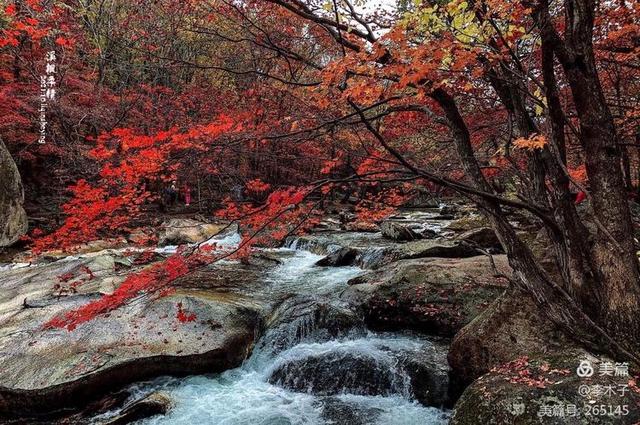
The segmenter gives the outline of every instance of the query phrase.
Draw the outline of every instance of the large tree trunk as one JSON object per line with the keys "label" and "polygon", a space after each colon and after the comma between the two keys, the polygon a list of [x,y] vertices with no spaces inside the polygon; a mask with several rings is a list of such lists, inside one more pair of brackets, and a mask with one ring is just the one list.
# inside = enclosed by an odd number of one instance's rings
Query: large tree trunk
{"label": "large tree trunk", "polygon": [[565,5],[565,22],[566,32],[564,40],[557,34],[548,12],[546,0],[541,0],[541,12],[537,15],[542,34],[554,50],[563,68],[571,90],[580,124],[580,141],[584,147],[586,169],[590,187],[591,199],[597,230],[591,249],[593,268],[597,285],[594,291],[596,310],[589,313],[619,340],[625,339],[640,340],[640,270],[633,240],[633,230],[622,168],[622,154],[615,125],[601,86],[596,66],[592,40],[595,9],[595,0],[566,0]]}
{"label": "large tree trunk", "polygon": [[[626,339],[606,322],[604,328],[588,314],[575,298],[552,278],[547,273],[541,266],[525,243],[518,237],[513,227],[508,221],[499,205],[485,198],[477,197],[475,200],[488,217],[506,252],[516,277],[516,284],[531,294],[538,305],[549,318],[564,329],[567,333],[588,346],[623,356],[640,364],[640,350],[638,339]],[[437,89],[431,95],[443,109],[463,167],[475,186],[484,191],[490,192],[491,188],[483,175],[474,154],[468,129],[458,109],[453,97],[442,89]],[[629,323],[639,320],[626,317]],[[556,237],[566,243],[559,233]]]}

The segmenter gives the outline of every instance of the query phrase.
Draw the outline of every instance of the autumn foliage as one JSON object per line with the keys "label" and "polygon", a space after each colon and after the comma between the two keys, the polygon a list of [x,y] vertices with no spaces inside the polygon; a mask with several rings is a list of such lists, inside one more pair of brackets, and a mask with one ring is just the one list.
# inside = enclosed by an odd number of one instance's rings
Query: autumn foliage
{"label": "autumn foliage", "polygon": [[[581,338],[596,344],[598,337],[622,353],[639,340],[640,277],[628,198],[638,192],[640,126],[640,5],[636,2],[462,0],[401,2],[395,7],[376,7],[348,1],[251,0],[244,2],[113,1],[104,9],[91,2],[71,6],[54,0],[46,9],[35,0],[4,3],[0,18],[0,114],[0,135],[19,163],[31,210],[46,211],[28,241],[34,255],[55,249],[73,251],[77,245],[98,239],[129,237],[135,230],[154,227],[163,215],[162,192],[173,180],[196,189],[194,206],[199,213],[240,224],[244,241],[234,255],[245,260],[254,244],[272,246],[317,224],[324,215],[348,208],[359,221],[376,224],[400,207],[437,193],[455,194],[475,203],[493,225],[519,277],[518,285],[539,300],[551,318],[566,329],[582,328]],[[129,277],[113,294],[54,320],[50,326],[74,326],[144,294],[161,294],[192,268],[218,258],[196,250],[182,252]],[[521,212],[550,236],[558,260],[551,275],[505,217],[512,209]],[[57,99],[49,104],[47,143],[37,144],[38,82],[46,52],[56,52]],[[179,306],[177,319],[187,322],[192,317]]]}

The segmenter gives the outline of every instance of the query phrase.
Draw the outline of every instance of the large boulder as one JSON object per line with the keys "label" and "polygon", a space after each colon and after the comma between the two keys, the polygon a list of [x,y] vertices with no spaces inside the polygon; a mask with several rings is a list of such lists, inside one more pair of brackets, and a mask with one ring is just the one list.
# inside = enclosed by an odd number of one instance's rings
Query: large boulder
{"label": "large boulder", "polygon": [[45,326],[51,319],[78,308],[116,290],[129,273],[143,268],[122,269],[124,262],[112,256],[102,255],[89,257],[81,256],[41,265],[4,271],[0,286],[0,416],[23,414],[27,412],[55,415],[57,410],[82,406],[101,395],[130,383],[162,375],[175,375],[219,372],[240,365],[247,356],[260,329],[266,303],[250,298],[261,286],[259,279],[266,271],[264,265],[240,265],[222,264],[199,270],[176,281],[174,291],[162,297],[155,293],[142,293],[134,300],[83,323],[71,330]]}
{"label": "large boulder", "polygon": [[223,231],[228,226],[223,224],[214,224],[197,221],[192,219],[178,218],[173,218],[162,224],[162,229],[158,236],[158,246],[175,245],[197,243],[207,240]]}
{"label": "large boulder", "polygon": [[452,371],[452,379],[456,387],[462,389],[479,377],[498,365],[503,364],[523,356],[533,356],[573,345],[556,326],[546,318],[528,295],[517,290],[510,290],[501,296],[470,323],[457,333],[452,342],[448,358]]}
{"label": "large boulder", "polygon": [[8,246],[14,243],[27,232],[28,227],[27,216],[23,207],[24,197],[24,192],[19,172],[16,165],[1,139],[0,142],[0,247]]}
{"label": "large boulder", "polygon": [[464,242],[472,246],[483,249],[496,250],[502,250],[501,244],[494,230],[488,227],[479,227],[481,228],[472,229],[464,232],[456,237],[456,239]]}
{"label": "large boulder", "polygon": [[316,265],[324,267],[330,266],[333,267],[338,267],[352,265],[354,264],[359,254],[358,250],[352,248],[348,248],[340,248],[318,261]]}
{"label": "large boulder", "polygon": [[[616,376],[615,372],[603,375],[601,370],[614,370],[617,364],[614,360],[603,357],[597,357],[580,350],[564,350],[558,353],[550,353],[543,356],[532,358],[523,357],[495,368],[475,381],[456,403],[450,425],[501,425],[505,424],[522,425],[572,425],[599,424],[634,425],[640,422],[640,391],[634,379],[627,376]],[[593,375],[580,377],[577,372],[581,362],[588,362],[585,371],[591,370]]]}
{"label": "large boulder", "polygon": [[470,213],[452,221],[452,222],[445,226],[445,229],[459,232],[463,232],[474,229],[484,227],[488,227],[489,223],[485,216],[475,213]]}
{"label": "large boulder", "polygon": [[[340,297],[362,311],[368,325],[376,329],[394,330],[411,329],[427,333],[448,336],[452,336],[482,311],[506,289],[505,279],[496,276],[489,259],[485,257],[475,257],[465,259],[431,258],[398,261],[382,268],[351,280],[350,287],[343,291]],[[505,256],[494,256],[494,260],[499,273],[508,274],[510,270]]]}
{"label": "large boulder", "polygon": [[315,355],[285,363],[278,367],[269,378],[269,382],[292,390],[320,395],[334,395],[344,393],[360,395],[388,395],[401,392],[405,385],[404,376],[400,371],[390,368],[388,364],[377,361],[376,357],[351,353],[330,352],[325,354]]}
{"label": "large boulder", "polygon": [[411,241],[421,239],[421,235],[416,232],[408,226],[403,226],[403,225],[393,221],[386,221],[381,224],[380,229],[383,237],[396,241]]}

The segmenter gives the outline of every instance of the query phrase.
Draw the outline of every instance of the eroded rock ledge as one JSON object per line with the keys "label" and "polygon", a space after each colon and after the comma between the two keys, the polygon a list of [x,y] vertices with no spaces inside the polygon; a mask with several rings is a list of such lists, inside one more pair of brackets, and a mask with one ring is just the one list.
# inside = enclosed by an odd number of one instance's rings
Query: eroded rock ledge
{"label": "eroded rock ledge", "polygon": [[[57,314],[82,305],[114,289],[132,269],[119,270],[114,255],[105,254],[58,261],[50,264],[4,271],[0,289],[0,364],[0,415],[49,414],[58,410],[84,405],[87,401],[130,383],[165,374],[179,375],[217,372],[238,366],[248,355],[261,326],[263,311],[267,301],[254,301],[248,294],[269,265],[258,262],[248,265],[222,265],[193,274],[177,283],[175,292],[165,297],[142,296],[128,304],[80,325],[71,332],[65,329],[46,329],[42,326]],[[80,282],[73,291],[65,290],[60,277]],[[186,312],[188,319],[180,319],[179,310]]]}

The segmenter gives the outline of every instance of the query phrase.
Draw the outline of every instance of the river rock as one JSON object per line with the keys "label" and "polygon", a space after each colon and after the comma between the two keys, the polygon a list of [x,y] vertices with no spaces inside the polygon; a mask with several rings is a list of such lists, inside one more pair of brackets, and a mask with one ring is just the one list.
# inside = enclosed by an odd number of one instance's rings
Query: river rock
{"label": "river rock", "polygon": [[[412,329],[432,334],[451,336],[467,324],[482,311],[498,296],[506,289],[506,280],[494,276],[494,272],[487,257],[475,257],[465,259],[430,258],[399,261],[349,281],[350,286],[340,297],[362,311],[368,325],[378,329],[392,330],[405,329]],[[497,269],[504,274],[511,273],[505,256],[493,256]]]}
{"label": "river rock", "polygon": [[[518,425],[572,425],[597,424],[636,425],[640,419],[640,391],[632,378],[609,375],[601,375],[599,371],[603,362],[615,367],[614,360],[589,354],[583,351],[565,350],[558,353],[549,353],[540,357],[531,358],[523,357],[495,368],[475,381],[463,394],[456,404],[450,425],[474,425],[478,424],[495,425],[511,424]],[[594,372],[591,377],[581,377],[575,372],[582,361],[587,361]]]}
{"label": "river rock", "polygon": [[344,401],[336,397],[325,397],[319,404],[322,410],[322,416],[331,424],[367,425],[375,423],[378,416],[384,410],[376,407],[366,407]]}
{"label": "river rock", "polygon": [[158,236],[158,246],[175,245],[197,243],[207,240],[223,231],[228,226],[223,224],[214,224],[197,221],[192,219],[173,218],[162,224],[162,229]]}
{"label": "river rock", "polygon": [[396,222],[392,221],[386,221],[381,224],[380,229],[383,237],[393,240],[398,241],[411,241],[421,239],[421,235],[416,232],[408,226],[404,226]]}
{"label": "river rock", "polygon": [[464,242],[478,248],[491,250],[495,251],[498,250],[502,251],[502,246],[494,230],[488,227],[482,227],[466,231],[456,237],[457,240]]}
{"label": "river rock", "polygon": [[380,231],[379,226],[374,223],[359,220],[359,221],[350,222],[343,224],[343,230],[350,232],[359,232],[374,233]]}
{"label": "river rock", "polygon": [[352,248],[339,248],[322,259],[317,262],[316,265],[324,267],[326,266],[337,267],[352,265],[354,264],[358,255],[358,251]]}
{"label": "river rock", "polygon": [[326,233],[297,237],[291,237],[286,240],[285,245],[296,249],[304,249],[320,255],[329,255],[341,249],[351,249],[357,253],[353,264],[365,268],[375,269],[398,260],[433,257],[459,258],[476,256],[480,253],[474,248],[467,244],[442,238],[438,239],[423,239],[406,242],[400,242],[392,241],[382,237],[381,233],[372,233],[352,232],[332,233]]}
{"label": "river rock", "polygon": [[487,219],[482,215],[475,213],[470,213],[466,215],[453,221],[446,226],[445,225],[445,229],[459,232],[463,232],[474,229],[484,227],[489,227],[489,223]]}
{"label": "river rock", "polygon": [[498,365],[503,364],[525,355],[531,356],[558,350],[562,347],[574,346],[555,325],[546,318],[528,295],[515,290],[510,290],[501,296],[454,337],[448,357],[452,370],[452,379],[457,388],[463,388],[479,377]]}
{"label": "river rock", "polygon": [[450,407],[450,392],[449,387],[450,383],[449,376],[450,370],[446,358],[446,353],[448,350],[448,343],[444,341],[434,341],[430,344],[426,344],[423,349],[417,353],[409,351],[401,352],[400,357],[401,364],[411,380],[411,385],[413,397],[421,403],[428,406],[443,407]]}
{"label": "river rock", "polygon": [[0,140],[0,247],[8,246],[14,243],[27,232],[28,225],[26,212],[23,207],[24,197],[24,192],[19,172],[16,165],[2,140]]}
{"label": "river rock", "polygon": [[337,353],[333,352],[322,355],[312,356],[283,364],[270,375],[269,382],[292,390],[319,395],[334,395],[344,393],[360,395],[388,395],[400,391],[405,384],[403,375],[390,368],[388,364],[378,362],[375,358],[355,353]]}
{"label": "river rock", "polygon": [[444,204],[439,207],[439,211],[442,216],[445,216],[454,218],[457,213],[458,213],[459,209],[458,205],[452,204]]}
{"label": "river rock", "polygon": [[163,415],[167,414],[174,404],[169,394],[161,391],[157,391],[150,394],[125,406],[117,416],[107,421],[99,423],[99,425],[125,425],[139,420],[158,415]]}
{"label": "river rock", "polygon": [[108,256],[87,257],[73,257],[48,264],[4,271],[0,286],[0,416],[28,412],[49,414],[58,409],[81,406],[97,396],[133,382],[158,376],[217,372],[237,366],[245,359],[259,330],[263,303],[253,300],[250,295],[261,286],[255,279],[266,271],[262,266],[243,265],[235,268],[235,274],[215,266],[198,271],[195,277],[188,275],[175,283],[176,291],[164,297],[151,294],[142,294],[127,304],[79,325],[73,330],[51,328],[44,326],[51,319],[70,310],[76,309],[113,291],[137,267],[117,272],[115,259]]}

